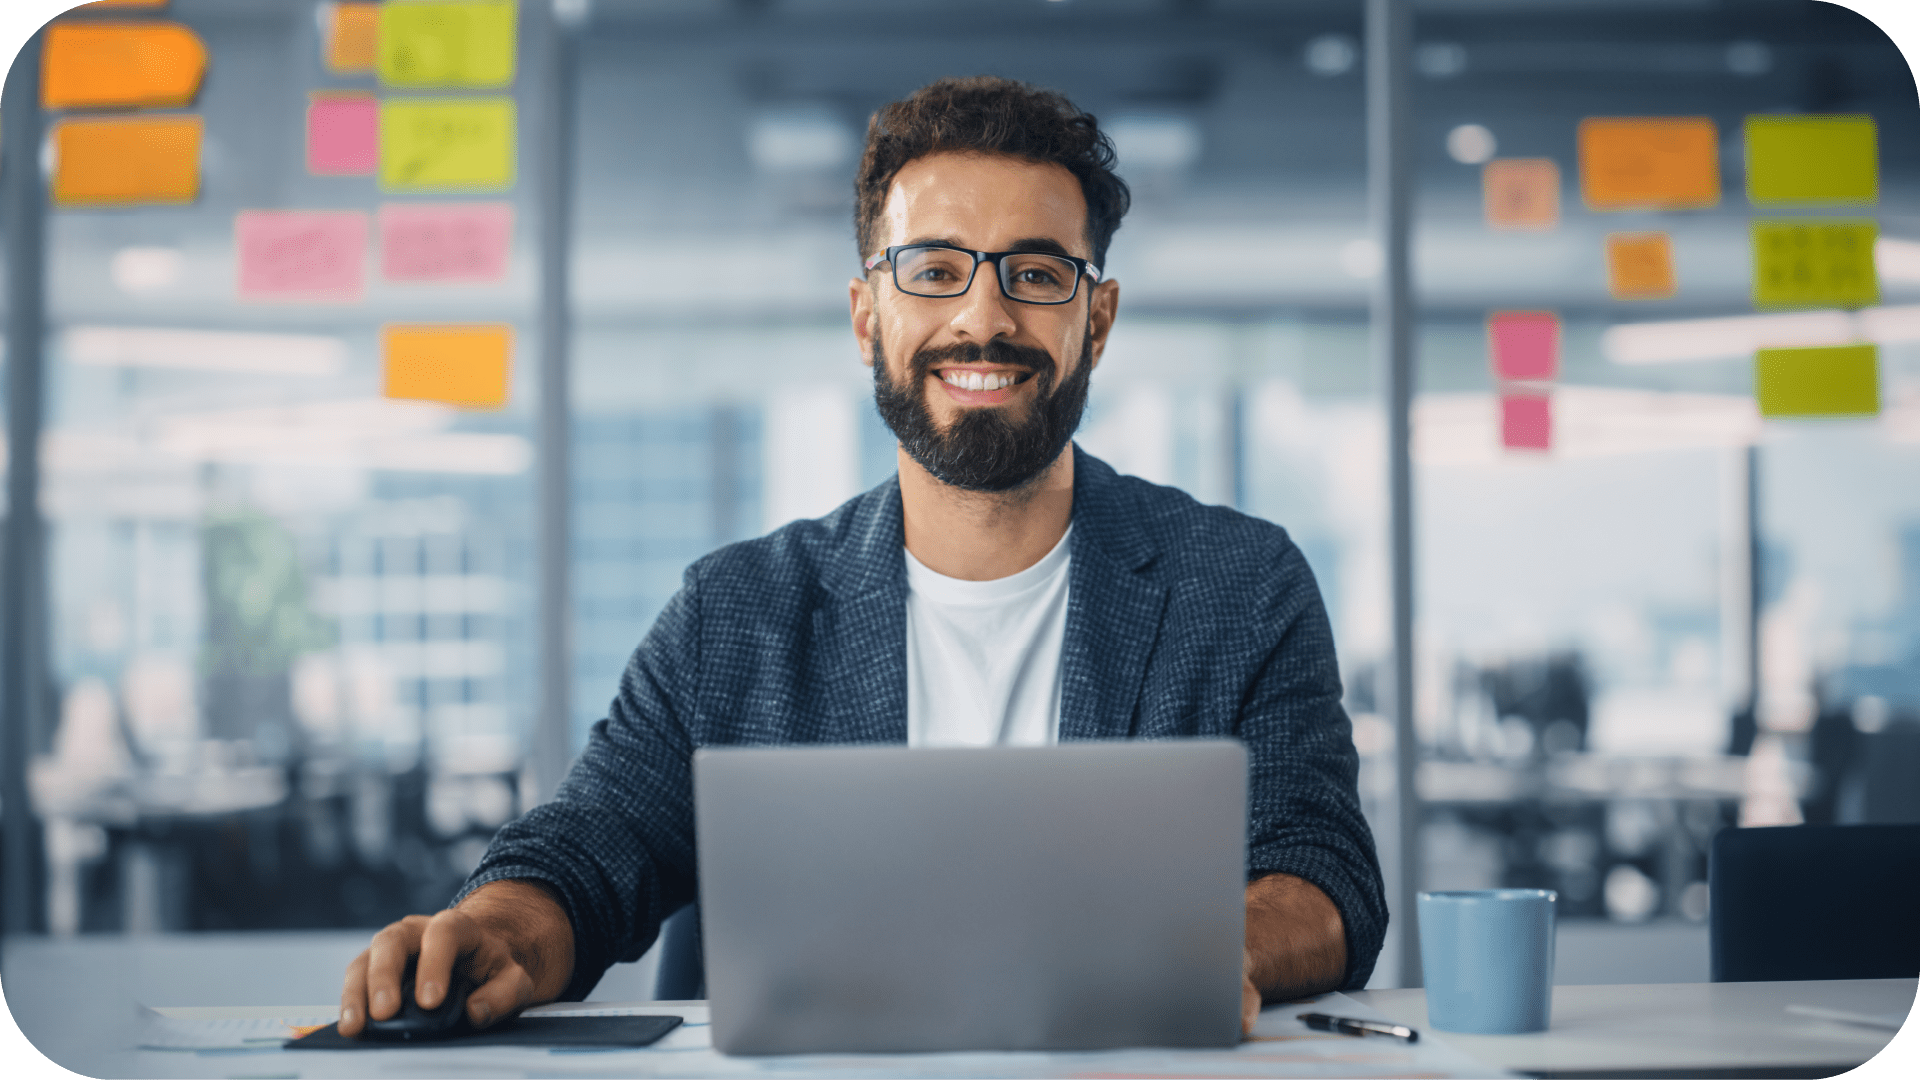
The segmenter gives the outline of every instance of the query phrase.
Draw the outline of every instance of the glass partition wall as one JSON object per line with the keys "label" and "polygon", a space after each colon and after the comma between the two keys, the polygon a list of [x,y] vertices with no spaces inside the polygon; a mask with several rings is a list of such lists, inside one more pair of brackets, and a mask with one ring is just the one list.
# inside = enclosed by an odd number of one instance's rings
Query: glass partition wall
{"label": "glass partition wall", "polygon": [[[50,932],[364,926],[443,904],[492,831],[535,794],[522,779],[543,678],[566,678],[571,746],[602,716],[630,653],[696,557],[834,506],[891,475],[895,456],[847,325],[853,171],[871,110],[943,74],[1002,74],[1063,90],[1111,131],[1136,202],[1111,248],[1122,311],[1079,440],[1119,469],[1285,525],[1313,567],[1332,618],[1383,865],[1395,865],[1393,729],[1383,688],[1390,643],[1385,427],[1369,347],[1367,297],[1378,259],[1367,225],[1361,4],[910,2],[572,4],[571,118],[570,669],[539,671],[536,467],[538,384],[533,56],[523,41],[512,82],[436,98],[510,98],[523,105],[514,178],[481,191],[411,193],[368,175],[315,175],[306,116],[331,94],[420,95],[327,63],[338,7],[276,0],[176,0],[163,13],[206,43],[201,192],[187,206],[47,210],[50,686],[32,772]],[[1424,885],[1557,887],[1574,928],[1636,924],[1704,957],[1704,843],[1727,824],[1913,817],[1885,763],[1912,752],[1920,621],[1920,355],[1901,333],[1920,242],[1913,82],[1895,49],[1866,21],[1822,4],[1773,3],[1663,9],[1598,3],[1531,15],[1424,7],[1416,25],[1418,388],[1414,409],[1417,662]],[[1881,339],[1882,416],[1860,420],[1761,421],[1741,328],[1700,321],[1751,315],[1742,123],[1752,113],[1872,115],[1880,143],[1880,229],[1881,315],[1850,316]],[[249,292],[236,222],[247,211],[358,211],[381,240],[382,214],[424,205],[511,221],[504,267],[484,281],[406,281],[370,246],[361,290],[320,299]],[[1595,213],[1582,204],[1577,131],[1591,117],[1710,117],[1723,196],[1710,208]],[[389,324],[507,326],[515,344],[505,403],[487,408],[389,397],[381,360]],[[1550,380],[1503,388],[1489,363],[1490,314],[1554,313],[1560,354]],[[1557,221],[1517,232],[1488,225],[1487,168],[1512,159],[1554,162]],[[1666,232],[1678,283],[1669,299],[1610,297],[1607,235]],[[1527,397],[1548,424],[1515,430],[1502,397]]]}

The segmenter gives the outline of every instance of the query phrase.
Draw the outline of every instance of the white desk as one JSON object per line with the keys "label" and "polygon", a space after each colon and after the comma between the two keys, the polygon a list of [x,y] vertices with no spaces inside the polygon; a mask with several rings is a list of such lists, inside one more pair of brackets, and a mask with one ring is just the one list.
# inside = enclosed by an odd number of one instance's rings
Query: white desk
{"label": "white desk", "polygon": [[1431,1029],[1423,989],[1353,992],[1352,998],[1488,1063],[1526,1074],[1565,1078],[1612,1076],[1661,1077],[1665,1076],[1765,1078],[1831,1076],[1869,1060],[1892,1038],[1893,1032],[1808,1018],[1787,1012],[1786,1005],[1799,1004],[1873,1014],[1907,1014],[1915,1004],[1917,979],[1816,982],[1724,983],[1555,987],[1550,1031],[1525,1035],[1496,1036],[1453,1034]]}

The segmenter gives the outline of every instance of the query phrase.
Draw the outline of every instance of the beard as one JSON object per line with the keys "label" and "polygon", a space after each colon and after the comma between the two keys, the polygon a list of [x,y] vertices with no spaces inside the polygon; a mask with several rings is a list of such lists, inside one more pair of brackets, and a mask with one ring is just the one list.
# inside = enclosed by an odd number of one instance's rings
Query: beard
{"label": "beard", "polygon": [[[880,337],[874,336],[873,359],[876,410],[909,456],[941,482],[963,490],[994,493],[1014,491],[1028,484],[1059,457],[1079,425],[1085,408],[1091,369],[1091,332],[1084,339],[1078,365],[1061,381],[1055,360],[1046,350],[995,339],[984,346],[969,343],[922,349],[909,362],[904,389],[892,382]],[[963,409],[946,431],[939,430],[927,402],[926,378],[935,366],[956,363],[990,363],[1026,368],[1034,386],[1033,401]]]}

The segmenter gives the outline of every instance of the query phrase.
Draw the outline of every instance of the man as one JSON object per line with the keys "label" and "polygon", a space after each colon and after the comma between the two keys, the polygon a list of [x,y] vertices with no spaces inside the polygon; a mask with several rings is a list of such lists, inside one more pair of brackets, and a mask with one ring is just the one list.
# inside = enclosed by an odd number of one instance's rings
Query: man
{"label": "man", "polygon": [[874,115],[857,183],[856,230],[866,274],[848,283],[853,334],[873,372],[877,407],[899,440],[899,476],[830,513],[698,560],[633,657],[616,698],[557,795],[501,830],[452,909],[387,926],[347,970],[339,1028],[348,1036],[397,1011],[403,966],[417,952],[419,1004],[437,1006],[457,961],[481,984],[468,1001],[469,1018],[482,1027],[539,1001],[584,998],[610,963],[640,958],[665,917],[696,896],[689,758],[703,744],[892,742],[916,745],[1028,745],[1083,738],[1239,737],[1251,757],[1244,1023],[1262,1002],[1366,984],[1387,921],[1375,850],[1356,798],[1356,762],[1325,613],[1306,561],[1280,528],[1116,473],[1069,443],[1116,314],[1119,288],[1099,271],[1129,198],[1106,137],[1064,97],[1001,79],[939,81]]}

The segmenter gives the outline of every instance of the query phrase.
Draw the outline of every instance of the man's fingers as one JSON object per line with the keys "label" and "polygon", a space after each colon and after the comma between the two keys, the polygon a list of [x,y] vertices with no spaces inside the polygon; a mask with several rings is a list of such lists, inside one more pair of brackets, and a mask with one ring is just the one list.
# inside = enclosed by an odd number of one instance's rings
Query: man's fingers
{"label": "man's fingers", "polygon": [[401,982],[408,959],[418,951],[422,929],[427,920],[421,916],[410,916],[398,922],[390,924],[375,935],[369,950],[366,978],[367,1014],[371,1019],[384,1020],[393,1017],[402,1007]]}
{"label": "man's fingers", "polygon": [[422,1008],[436,1008],[445,998],[456,963],[479,947],[481,935],[480,927],[468,916],[456,910],[446,910],[427,920],[421,934],[416,975],[416,1000]]}
{"label": "man's fingers", "polygon": [[1243,979],[1242,996],[1242,1036],[1251,1035],[1253,1027],[1258,1017],[1261,1006],[1261,995],[1249,979]]}
{"label": "man's fingers", "polygon": [[508,961],[492,971],[484,984],[475,990],[469,998],[467,1006],[467,1016],[475,1027],[483,1028],[515,1014],[521,1009],[534,1002],[534,982],[520,965]]}
{"label": "man's fingers", "polygon": [[341,995],[338,1029],[343,1036],[357,1036],[364,1026],[366,1011],[366,971],[369,957],[368,950],[363,950],[347,967]]}

